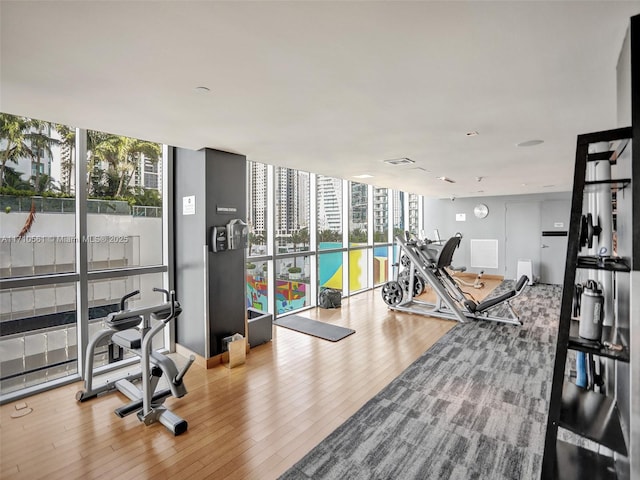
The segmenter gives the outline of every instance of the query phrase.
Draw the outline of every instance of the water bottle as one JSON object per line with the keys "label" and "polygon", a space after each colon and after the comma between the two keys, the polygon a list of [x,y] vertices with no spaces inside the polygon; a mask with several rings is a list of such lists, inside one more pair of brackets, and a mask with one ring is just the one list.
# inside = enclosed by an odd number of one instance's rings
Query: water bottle
{"label": "water bottle", "polygon": [[604,297],[602,291],[597,282],[593,280],[588,280],[584,286],[581,297],[580,306],[581,317],[579,327],[579,336],[586,339],[591,340],[600,341],[602,333]]}

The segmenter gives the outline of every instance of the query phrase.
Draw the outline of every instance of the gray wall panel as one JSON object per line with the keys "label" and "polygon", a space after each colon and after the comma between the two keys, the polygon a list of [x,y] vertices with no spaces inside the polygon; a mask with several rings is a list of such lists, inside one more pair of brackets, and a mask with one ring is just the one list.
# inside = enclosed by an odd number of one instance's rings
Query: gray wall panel
{"label": "gray wall panel", "polygon": [[[570,211],[571,194],[567,192],[558,193],[519,195],[492,197],[457,198],[454,202],[449,199],[425,199],[424,216],[425,236],[433,238],[433,230],[438,229],[442,238],[447,238],[458,232],[463,233],[463,239],[460,247],[454,256],[454,265],[463,265],[473,272],[480,269],[470,269],[470,239],[498,239],[498,269],[483,269],[486,274],[509,275],[515,276],[514,266],[507,269],[507,238],[506,213],[508,204],[520,203],[538,205],[547,200],[556,200],[565,205],[565,211]],[[540,218],[527,225],[531,228],[523,234],[539,240],[541,234],[540,227]],[[473,213],[474,206],[480,203],[486,204],[490,210],[487,217],[483,219],[476,218]],[[456,213],[463,213],[467,216],[464,222],[456,221]],[[531,252],[531,258],[539,258],[539,252]],[[566,258],[556,259],[564,264]],[[527,226],[526,220],[522,225]]]}
{"label": "gray wall panel", "polygon": [[[174,167],[175,177],[174,184],[175,208],[174,212],[175,246],[176,295],[182,306],[183,311],[176,324],[176,342],[203,356],[205,355],[203,339],[205,333],[204,282],[203,248],[206,240],[205,223],[205,185],[204,156],[203,152],[177,148],[175,154]],[[183,215],[183,198],[194,194],[196,198],[195,215]]]}

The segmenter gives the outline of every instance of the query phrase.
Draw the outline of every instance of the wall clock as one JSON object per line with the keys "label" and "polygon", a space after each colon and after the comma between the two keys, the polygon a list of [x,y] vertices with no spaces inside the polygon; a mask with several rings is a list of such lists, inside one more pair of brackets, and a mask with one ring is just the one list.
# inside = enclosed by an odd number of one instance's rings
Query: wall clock
{"label": "wall clock", "polygon": [[485,218],[488,214],[489,211],[487,206],[484,204],[477,204],[474,208],[473,213],[474,211],[474,215],[478,218],[481,219]]}

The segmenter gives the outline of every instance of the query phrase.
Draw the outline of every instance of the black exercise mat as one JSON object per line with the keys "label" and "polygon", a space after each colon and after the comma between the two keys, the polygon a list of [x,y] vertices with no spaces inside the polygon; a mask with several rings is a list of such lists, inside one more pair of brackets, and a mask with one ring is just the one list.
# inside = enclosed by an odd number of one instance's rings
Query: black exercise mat
{"label": "black exercise mat", "polygon": [[291,315],[282,317],[273,322],[276,325],[334,342],[338,341],[354,333],[355,330],[342,327],[296,315]]}

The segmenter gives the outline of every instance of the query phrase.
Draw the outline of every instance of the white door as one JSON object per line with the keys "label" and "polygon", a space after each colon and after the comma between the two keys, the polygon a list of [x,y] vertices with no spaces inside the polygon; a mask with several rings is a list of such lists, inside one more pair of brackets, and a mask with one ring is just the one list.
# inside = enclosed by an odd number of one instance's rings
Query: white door
{"label": "white door", "polygon": [[531,260],[534,279],[538,274],[540,259],[540,202],[529,202],[527,203],[508,203],[504,206],[506,210],[505,223],[506,236],[505,245],[505,279],[516,279],[517,273],[517,260]]}
{"label": "white door", "polygon": [[541,216],[540,253],[540,283],[563,285],[567,250],[567,245],[570,214],[570,203],[567,201],[550,201],[542,201]]}

